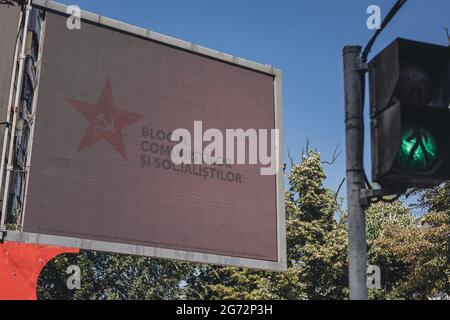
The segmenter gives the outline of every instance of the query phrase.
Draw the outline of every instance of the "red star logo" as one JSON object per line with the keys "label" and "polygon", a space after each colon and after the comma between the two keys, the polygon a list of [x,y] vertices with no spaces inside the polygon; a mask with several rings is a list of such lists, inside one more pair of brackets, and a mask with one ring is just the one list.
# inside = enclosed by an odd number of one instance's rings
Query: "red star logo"
{"label": "red star logo", "polygon": [[124,159],[128,159],[123,138],[122,130],[139,120],[143,116],[138,114],[117,110],[109,80],[108,80],[105,86],[101,97],[97,104],[93,104],[72,99],[68,99],[74,108],[88,121],[89,125],[84,135],[78,150],[79,151],[83,150],[96,143],[103,140],[110,144]]}

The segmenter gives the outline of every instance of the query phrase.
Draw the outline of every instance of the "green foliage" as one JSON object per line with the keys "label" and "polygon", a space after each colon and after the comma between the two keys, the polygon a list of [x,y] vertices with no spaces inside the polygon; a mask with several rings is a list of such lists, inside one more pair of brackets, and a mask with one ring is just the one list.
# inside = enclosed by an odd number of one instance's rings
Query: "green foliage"
{"label": "green foliage", "polygon": [[[141,257],[83,251],[79,255],[68,254],[62,255],[47,264],[40,276],[38,286],[38,299],[45,299],[125,299],[143,299],[152,300],[181,298],[182,290],[180,283],[191,269],[188,264]],[[72,291],[68,290],[66,282],[69,276],[66,272],[69,265],[77,265],[81,271],[81,289]]]}
{"label": "green foliage", "polygon": [[429,212],[417,219],[402,203],[386,204],[381,203],[373,206],[367,211],[367,222],[369,253],[369,263],[381,267],[383,289],[370,292],[373,299],[426,299],[442,293],[450,294],[450,269],[449,256],[450,241],[449,200],[445,196],[448,192],[448,184],[425,191],[420,198],[420,205]]}

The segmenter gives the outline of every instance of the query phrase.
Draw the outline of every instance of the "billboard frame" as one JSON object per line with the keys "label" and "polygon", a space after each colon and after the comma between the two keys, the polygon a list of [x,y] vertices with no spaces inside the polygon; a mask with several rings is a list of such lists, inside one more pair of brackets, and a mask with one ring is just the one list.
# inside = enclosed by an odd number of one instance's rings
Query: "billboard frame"
{"label": "billboard frame", "polygon": [[[137,245],[76,238],[42,234],[30,233],[19,231],[6,231],[5,240],[9,241],[77,248],[87,250],[152,257],[166,259],[172,259],[205,264],[214,264],[280,272],[287,269],[286,251],[285,222],[284,179],[284,173],[282,169],[284,162],[284,141],[282,99],[282,71],[273,67],[257,63],[178,39],[82,10],[80,19],[108,28],[162,44],[217,60],[226,63],[269,75],[274,77],[274,103],[275,129],[279,129],[279,142],[276,150],[278,163],[278,170],[276,176],[277,241],[277,261],[260,260],[213,254]],[[33,0],[32,5],[36,8],[68,16],[67,11],[69,6],[54,1],[44,0]],[[29,209],[25,207],[23,217]]]}

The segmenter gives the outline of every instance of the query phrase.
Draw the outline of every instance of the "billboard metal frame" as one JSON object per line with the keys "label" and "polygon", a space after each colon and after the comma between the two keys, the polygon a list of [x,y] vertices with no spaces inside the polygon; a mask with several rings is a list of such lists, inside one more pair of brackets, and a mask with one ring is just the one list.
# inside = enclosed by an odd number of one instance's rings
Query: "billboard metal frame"
{"label": "billboard metal frame", "polygon": [[[158,33],[85,11],[81,11],[81,18],[86,21],[115,30],[170,46],[244,68],[269,75],[274,77],[274,100],[275,128],[279,130],[279,142],[276,150],[279,169],[276,175],[277,231],[277,251],[278,261],[268,261],[204,253],[126,244],[42,234],[29,233],[18,231],[6,231],[5,240],[9,241],[78,248],[88,250],[153,257],[156,258],[180,260],[200,263],[232,266],[274,271],[283,271],[287,270],[285,227],[284,175],[282,168],[284,163],[284,141],[282,99],[282,74],[280,70],[268,65],[260,64],[247,60]],[[44,0],[33,0],[33,6],[43,10],[66,15],[69,6],[52,1]],[[26,211],[31,209],[26,207]]]}
{"label": "billboard metal frame", "polygon": [[[6,123],[10,123],[12,120],[12,112],[14,101],[14,92],[16,83],[15,82],[16,78],[19,78],[18,74],[19,70],[18,70],[17,66],[20,60],[20,56],[21,48],[24,44],[20,42],[20,37],[16,37],[14,45],[15,45],[14,57],[13,61],[9,92],[7,108],[6,113]],[[4,172],[7,164],[6,161],[7,146],[9,141],[10,130],[9,125],[6,125],[3,134],[2,141],[3,139],[0,163],[0,190],[3,185],[4,181]],[[21,9],[18,18],[17,34],[19,34],[21,30],[22,21],[24,12]],[[6,219],[6,215],[1,212],[0,215],[0,231],[3,231]],[[4,198],[3,197],[3,193],[0,197]]]}

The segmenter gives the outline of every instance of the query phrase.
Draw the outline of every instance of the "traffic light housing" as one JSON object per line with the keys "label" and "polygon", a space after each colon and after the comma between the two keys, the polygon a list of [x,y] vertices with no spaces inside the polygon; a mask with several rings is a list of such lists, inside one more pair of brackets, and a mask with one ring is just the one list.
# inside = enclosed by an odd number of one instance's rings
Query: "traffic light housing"
{"label": "traffic light housing", "polygon": [[374,181],[385,187],[429,187],[450,179],[450,48],[403,39],[396,39],[393,43],[376,56],[369,64],[371,129],[372,149],[372,175]]}

